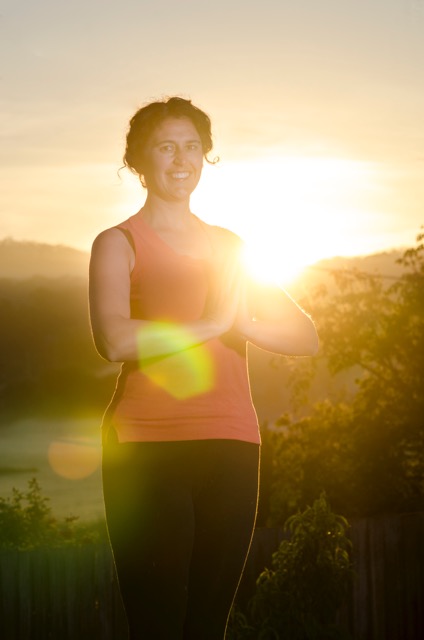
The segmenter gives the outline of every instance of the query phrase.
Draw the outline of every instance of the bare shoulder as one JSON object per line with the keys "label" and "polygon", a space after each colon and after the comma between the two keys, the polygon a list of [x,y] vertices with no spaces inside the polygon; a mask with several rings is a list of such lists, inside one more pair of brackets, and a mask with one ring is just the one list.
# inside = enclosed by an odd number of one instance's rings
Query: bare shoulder
{"label": "bare shoulder", "polygon": [[100,264],[105,263],[116,267],[118,263],[123,263],[133,268],[135,259],[134,252],[125,234],[116,227],[112,227],[105,230],[98,234],[93,243],[91,254],[91,263]]}
{"label": "bare shoulder", "polygon": [[102,248],[107,249],[107,247],[122,246],[128,245],[125,235],[116,227],[111,227],[99,233],[95,239],[93,243],[93,249]]}
{"label": "bare shoulder", "polygon": [[127,256],[133,255],[133,250],[125,234],[118,227],[111,227],[98,234],[93,243],[92,248],[92,253],[102,252],[110,252],[114,253],[117,252],[122,253]]}

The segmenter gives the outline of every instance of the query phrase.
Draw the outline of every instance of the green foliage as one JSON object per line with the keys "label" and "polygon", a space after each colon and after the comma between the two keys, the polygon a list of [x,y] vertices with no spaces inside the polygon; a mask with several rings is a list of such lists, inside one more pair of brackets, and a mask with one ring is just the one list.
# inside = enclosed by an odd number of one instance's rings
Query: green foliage
{"label": "green foliage", "polygon": [[347,595],[352,576],[352,565],[350,557],[351,544],[347,535],[348,525],[344,518],[333,513],[323,493],[312,506],[288,519],[285,526],[289,538],[282,541],[272,560],[272,569],[265,569],[259,577],[255,594],[251,600],[246,616],[236,610],[231,621],[230,639],[281,640],[335,640],[347,637],[346,632],[338,628],[335,623],[337,612]]}
{"label": "green foliage", "polygon": [[226,640],[255,640],[257,636],[255,628],[249,621],[247,616],[240,609],[237,604],[234,604],[232,608],[228,622],[227,631],[225,637]]}
{"label": "green foliage", "polygon": [[273,445],[273,477],[269,501],[269,523],[273,526],[282,526],[290,515],[312,503],[321,492],[325,491],[329,500],[337,512],[350,515],[358,487],[357,458],[352,448],[352,410],[349,405],[341,404],[334,405],[329,402],[316,404],[311,415],[300,420],[291,422],[288,416],[281,420],[279,430],[270,434]]}
{"label": "green foliage", "polygon": [[28,483],[28,491],[22,492],[13,487],[11,497],[0,497],[0,549],[28,549],[40,547],[57,547],[67,545],[80,545],[99,541],[104,533],[102,525],[86,525],[78,523],[78,517],[70,516],[61,521],[53,517],[48,498],[42,495],[40,486],[34,477]]}
{"label": "green foliage", "polygon": [[[273,455],[273,476],[270,525],[280,525],[297,509],[302,509],[325,490],[334,508],[348,516],[364,516],[387,512],[415,511],[424,508],[424,236],[419,235],[416,247],[407,250],[398,262],[403,270],[396,280],[355,272],[335,273],[337,291],[328,296],[321,289],[314,299],[312,313],[317,323],[321,341],[322,365],[316,369],[319,376],[324,362],[333,376],[348,372],[356,372],[356,385],[337,402],[328,400],[316,404],[309,413],[299,417],[298,411],[282,417],[277,432],[272,435]],[[301,362],[299,374],[302,391],[305,386],[305,368]],[[299,396],[295,386],[295,399]]]}

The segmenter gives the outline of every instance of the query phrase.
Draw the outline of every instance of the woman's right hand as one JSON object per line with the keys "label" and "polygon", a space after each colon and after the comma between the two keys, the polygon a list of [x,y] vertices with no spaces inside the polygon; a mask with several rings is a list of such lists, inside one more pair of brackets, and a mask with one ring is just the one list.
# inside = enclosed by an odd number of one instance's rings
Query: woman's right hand
{"label": "woman's right hand", "polygon": [[216,330],[219,335],[225,333],[230,330],[235,322],[238,310],[241,291],[241,267],[237,256],[239,255],[232,253],[218,263],[213,263],[210,269],[209,276],[209,287],[203,319],[209,321]]}

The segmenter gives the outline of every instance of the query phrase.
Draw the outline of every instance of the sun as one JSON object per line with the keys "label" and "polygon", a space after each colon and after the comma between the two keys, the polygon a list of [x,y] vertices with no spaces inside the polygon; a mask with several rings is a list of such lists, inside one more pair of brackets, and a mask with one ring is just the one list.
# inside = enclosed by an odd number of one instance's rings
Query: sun
{"label": "sun", "polygon": [[369,163],[349,159],[323,156],[278,156],[223,165],[204,173],[205,183],[197,201],[200,217],[204,211],[206,221],[229,228],[239,234],[245,243],[245,266],[253,276],[261,280],[278,282],[283,285],[294,279],[305,267],[325,258],[340,255],[357,255],[363,253],[363,231],[373,218],[373,199],[376,189],[376,167]]}
{"label": "sun", "polygon": [[273,282],[281,284],[286,284],[296,278],[306,266],[300,256],[294,251],[289,251],[287,247],[283,247],[278,241],[278,239],[271,238],[264,238],[261,240],[257,239],[253,242],[244,245],[244,249],[242,255],[242,260],[243,266],[250,277],[260,282],[267,283]]}

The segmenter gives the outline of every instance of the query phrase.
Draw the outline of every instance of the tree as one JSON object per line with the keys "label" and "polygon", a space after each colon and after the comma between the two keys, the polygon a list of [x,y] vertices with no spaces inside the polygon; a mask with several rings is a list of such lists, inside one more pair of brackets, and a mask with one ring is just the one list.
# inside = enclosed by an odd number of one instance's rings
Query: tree
{"label": "tree", "polygon": [[322,345],[322,355],[332,376],[351,370],[357,372],[356,387],[340,403],[325,401],[317,404],[307,417],[284,416],[280,421],[280,432],[274,435],[274,483],[271,501],[273,524],[280,523],[296,508],[302,508],[325,489],[335,507],[347,516],[424,509],[424,234],[419,234],[416,246],[407,250],[399,260],[401,276],[387,285],[381,276],[356,272],[335,273],[337,292],[330,296],[321,290],[315,297],[313,309]]}

